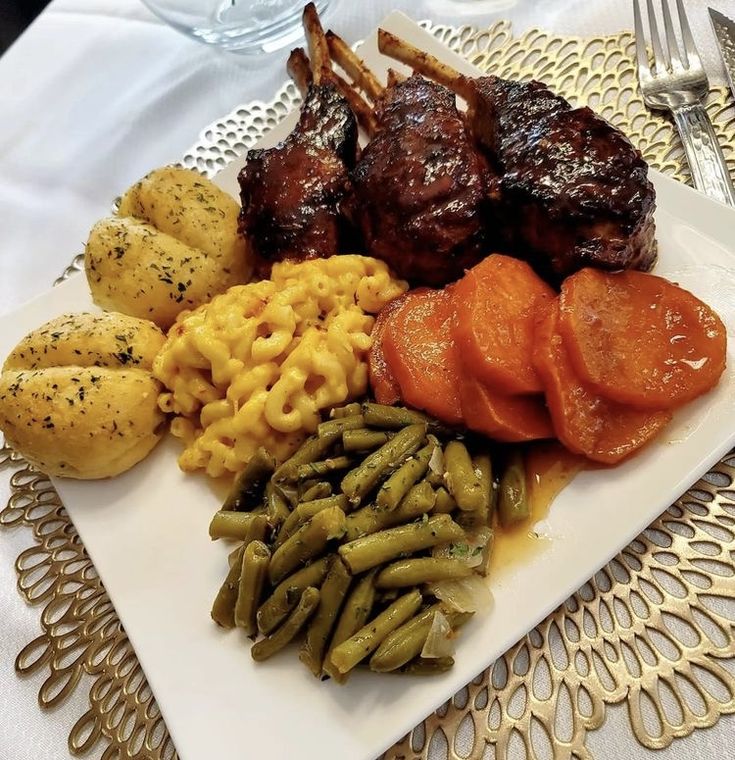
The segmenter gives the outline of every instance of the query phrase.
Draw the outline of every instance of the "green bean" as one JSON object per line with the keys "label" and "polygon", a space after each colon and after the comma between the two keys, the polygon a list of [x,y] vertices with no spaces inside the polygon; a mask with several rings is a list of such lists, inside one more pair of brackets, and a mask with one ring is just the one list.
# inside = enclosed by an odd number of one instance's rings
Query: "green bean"
{"label": "green bean", "polygon": [[481,454],[473,457],[473,466],[475,471],[479,478],[482,496],[483,509],[487,512],[486,525],[492,516],[493,498],[493,481],[492,462],[490,456],[486,454]]}
{"label": "green bean", "polygon": [[241,548],[245,547],[254,540],[264,541],[267,532],[268,524],[267,517],[263,514],[249,513],[252,518],[249,522],[241,543],[228,554],[228,567],[231,567]]}
{"label": "green bean", "polygon": [[226,538],[242,540],[246,538],[250,524],[260,518],[263,520],[267,519],[262,515],[254,515],[250,513],[242,512],[220,510],[214,514],[209,526],[209,534],[212,539]]}
{"label": "green bean", "polygon": [[303,523],[296,511],[295,508],[289,515],[283,523],[280,528],[273,544],[274,549],[276,549],[282,545]]}
{"label": "green bean", "polygon": [[382,570],[377,577],[375,584],[377,588],[395,588],[417,586],[424,583],[468,577],[473,574],[473,570],[464,562],[449,558],[420,557],[400,560],[391,564]]}
{"label": "green bean", "polygon": [[276,547],[280,546],[288,538],[305,522],[324,509],[334,506],[346,511],[349,505],[347,499],[343,494],[336,496],[330,496],[325,498],[309,501],[305,501],[297,505],[282,525],[275,543]]}
{"label": "green bean", "polygon": [[475,468],[480,470],[480,477],[484,496],[492,507],[492,502],[494,478],[492,459],[489,453],[478,454],[473,457],[473,461]]}
{"label": "green bean", "polygon": [[396,509],[390,511],[378,508],[374,505],[368,505],[347,516],[345,539],[348,542],[383,529],[403,524],[411,521],[432,510],[435,498],[433,491],[425,480],[413,486]]}
{"label": "green bean", "polygon": [[264,541],[268,530],[268,521],[265,514],[254,515],[254,519],[249,524],[246,534],[243,539],[243,546],[247,547],[252,541]]}
{"label": "green bean", "polygon": [[516,450],[511,453],[500,481],[499,488],[498,510],[501,524],[507,528],[525,520],[530,516],[530,505],[527,494],[526,473],[522,453]]}
{"label": "green bean", "polygon": [[249,637],[257,632],[256,614],[267,576],[267,569],[270,558],[270,549],[261,541],[253,541],[245,549],[242,561],[242,571],[240,576],[237,600],[234,609],[234,621],[236,626],[242,628]]}
{"label": "green bean", "polygon": [[[375,505],[368,505],[347,516],[346,523],[345,541],[350,542],[362,536],[368,535],[392,526],[405,522],[400,519],[396,519],[394,514],[386,511],[378,509]],[[413,517],[419,517],[420,513]]]}
{"label": "green bean", "polygon": [[227,628],[231,628],[235,626],[234,610],[237,599],[240,578],[242,570],[242,559],[245,548],[243,544],[238,550],[234,561],[230,567],[228,573],[215,598],[211,611],[211,616],[218,625]]}
{"label": "green bean", "polygon": [[296,607],[280,628],[271,635],[254,644],[251,649],[251,655],[255,661],[262,661],[269,658],[286,646],[300,631],[317,608],[320,598],[320,591],[313,587],[308,587],[303,592]]}
{"label": "green bean", "polygon": [[297,471],[299,466],[320,460],[325,456],[340,437],[339,431],[321,437],[313,436],[309,437],[293,455],[277,468],[273,475],[273,481],[279,484],[297,480]]}
{"label": "green bean", "polygon": [[297,500],[302,502],[304,493],[314,486],[322,481],[318,478],[306,478],[298,481],[294,484],[296,489],[297,495]]}
{"label": "green bean", "polygon": [[449,514],[457,508],[457,505],[454,499],[444,487],[440,486],[435,492],[435,504],[433,510],[434,513],[444,513]]}
{"label": "green bean", "polygon": [[359,429],[345,430],[342,436],[343,443],[343,447],[346,452],[365,451],[369,451],[381,446],[389,440],[390,436],[387,432],[376,431],[365,428],[357,428]]}
{"label": "green bean", "polygon": [[401,517],[404,522],[413,518],[413,516],[429,512],[433,509],[436,498],[432,488],[426,480],[422,480],[414,485],[403,498],[393,513]]}
{"label": "green bean", "polygon": [[454,658],[450,656],[439,658],[423,658],[419,657],[408,663],[401,668],[390,672],[403,674],[424,676],[425,675],[434,675],[446,672],[454,666]]}
{"label": "green bean", "polygon": [[275,530],[279,528],[288,517],[290,513],[290,509],[286,500],[283,495],[273,482],[269,482],[266,486],[265,490],[266,510],[269,525]]}
{"label": "green bean", "polygon": [[273,472],[275,467],[275,459],[264,449],[260,447],[246,465],[242,472],[238,475],[222,507],[222,511],[247,511],[262,502],[262,492],[265,482]]}
{"label": "green bean", "polygon": [[362,406],[362,413],[366,425],[386,429],[399,429],[409,425],[424,424],[434,432],[444,433],[449,432],[447,428],[435,420],[420,412],[400,407],[388,406],[366,401]]}
{"label": "green bean", "polygon": [[304,520],[309,519],[323,509],[333,506],[338,506],[343,512],[347,509],[349,505],[347,498],[342,494],[337,495],[332,495],[322,498],[301,502],[294,511]]}
{"label": "green bean", "polygon": [[352,457],[343,455],[323,460],[299,465],[296,470],[296,477],[298,480],[325,476],[337,471],[347,469],[352,465],[354,461]]}
{"label": "green bean", "polygon": [[300,502],[307,502],[328,497],[332,495],[332,486],[327,482],[321,481],[312,484],[304,490],[300,497]]}
{"label": "green bean", "polygon": [[299,503],[299,494],[298,483],[295,479],[291,481],[277,481],[272,477],[271,482],[275,489],[279,492],[286,503],[290,511]]}
{"label": "green bean", "polygon": [[366,657],[378,648],[387,635],[415,615],[422,603],[421,592],[415,589],[400,598],[349,638],[334,648],[331,654],[331,663],[336,670],[343,674],[347,673]]}
{"label": "green bean", "polygon": [[361,414],[355,414],[334,419],[320,423],[317,427],[317,435],[321,437],[332,434],[337,431],[340,435],[347,430],[351,430],[365,427],[364,419]]}
{"label": "green bean", "polygon": [[434,621],[434,616],[438,612],[444,615],[453,630],[470,618],[472,614],[460,613],[446,609],[441,603],[437,603],[424,610],[390,633],[383,641],[373,655],[370,661],[370,669],[379,672],[388,672],[396,670],[420,655]]}
{"label": "green bean", "polygon": [[311,621],[300,654],[300,659],[311,671],[316,678],[322,674],[322,664],[329,637],[349,588],[352,577],[342,561],[337,557],[332,564],[321,588],[321,596],[318,610]]}
{"label": "green bean", "polygon": [[387,475],[407,458],[413,454],[425,440],[426,428],[424,424],[407,426],[401,430],[381,447],[369,455],[354,469],[349,472],[343,479],[341,485],[342,490],[353,503],[359,503],[364,496],[378,483],[381,478]]}
{"label": "green bean", "polygon": [[332,563],[335,559],[335,555],[330,555],[315,561],[294,573],[280,583],[258,609],[256,617],[258,629],[261,633],[268,634],[278,626],[286,617],[296,604],[302,592],[309,586],[320,587]]}
{"label": "green bean", "polygon": [[492,519],[492,495],[493,491],[491,459],[486,455],[478,455],[472,459],[472,466],[479,485],[480,501],[481,506],[476,510],[462,512],[456,520],[467,530],[473,530],[489,525]]}
{"label": "green bean", "polygon": [[330,419],[333,419],[351,416],[361,413],[361,404],[358,402],[353,402],[340,407],[335,407],[331,409],[329,415]]}
{"label": "green bean", "polygon": [[392,603],[401,596],[402,590],[400,589],[383,589],[378,592],[377,605],[382,608]]}
{"label": "green bean", "polygon": [[300,565],[317,556],[323,552],[329,540],[340,537],[344,534],[345,526],[345,514],[339,507],[333,506],[320,511],[277,548],[273,554],[269,567],[269,576],[271,583],[277,583]]}
{"label": "green bean", "polygon": [[387,635],[373,655],[370,660],[370,669],[379,672],[389,672],[399,668],[420,654],[433,623],[434,615],[437,611],[444,612],[442,605],[438,603],[425,609]]}
{"label": "green bean", "polygon": [[228,568],[232,568],[233,564],[237,561],[238,556],[241,550],[244,550],[244,544],[241,543],[234,548],[228,555]]}
{"label": "green bean", "polygon": [[465,536],[464,532],[458,524],[453,521],[449,515],[434,515],[423,521],[391,528],[356,539],[339,547],[339,553],[353,574],[358,573],[391,560],[440,544],[459,540]]}
{"label": "green bean", "polygon": [[396,508],[406,494],[416,482],[424,476],[428,469],[429,462],[436,445],[432,442],[418,451],[415,455],[409,458],[385,481],[377,493],[376,500],[378,506],[385,509],[391,510]]}
{"label": "green bean", "polygon": [[483,508],[483,492],[479,477],[474,468],[469,454],[464,444],[459,441],[449,441],[444,450],[445,472],[445,482],[450,493],[454,498],[459,508],[464,511],[477,511]]}
{"label": "green bean", "polygon": [[359,579],[345,602],[338,620],[322,666],[325,673],[339,683],[343,683],[347,680],[347,676],[342,674],[332,664],[332,653],[336,647],[359,631],[367,622],[375,602],[375,588],[374,581],[377,570],[371,570]]}

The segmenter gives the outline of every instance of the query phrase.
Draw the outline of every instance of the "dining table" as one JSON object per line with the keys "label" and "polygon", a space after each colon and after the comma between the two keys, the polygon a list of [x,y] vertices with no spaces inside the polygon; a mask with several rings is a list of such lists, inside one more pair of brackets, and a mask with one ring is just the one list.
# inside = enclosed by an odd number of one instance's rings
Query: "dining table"
{"label": "dining table", "polygon": [[[241,103],[269,99],[286,78],[283,52],[244,57],[201,44],[167,26],[138,0],[53,0],[0,59],[0,317],[5,320],[21,304],[44,293],[83,246],[92,223],[109,212],[112,201],[151,168],[177,161],[197,139],[202,129]],[[64,760],[72,756],[66,742],[71,726],[88,708],[88,676],[61,705],[51,710],[40,710],[36,696],[45,677],[43,671],[21,678],[13,667],[18,652],[40,632],[38,608],[25,603],[16,589],[15,558],[34,541],[28,531],[16,528],[0,531],[0,759],[5,760]],[[326,22],[351,43],[365,36],[391,10],[400,9],[412,17],[449,25],[485,28],[499,19],[510,20],[515,35],[535,27],[562,35],[588,36],[610,34],[633,28],[632,0],[374,0],[367,2],[332,0]],[[604,724],[586,738],[589,755],[601,760],[701,760],[735,757],[735,716],[724,715],[710,728],[696,730],[657,751],[643,747],[634,737],[624,705],[608,706]],[[735,17],[734,0],[686,0],[686,8],[711,84],[724,84],[725,74],[707,14],[708,5]],[[9,468],[0,471],[0,506],[10,497]]]}

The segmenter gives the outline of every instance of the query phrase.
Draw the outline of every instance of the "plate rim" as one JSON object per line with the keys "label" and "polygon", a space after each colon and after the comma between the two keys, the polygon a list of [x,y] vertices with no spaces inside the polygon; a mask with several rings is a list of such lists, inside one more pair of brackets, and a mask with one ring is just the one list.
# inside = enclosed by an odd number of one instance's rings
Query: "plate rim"
{"label": "plate rim", "polygon": [[[709,466],[710,466],[720,459],[732,448],[732,444],[735,443],[735,431],[733,431],[731,439],[727,445],[722,444],[721,448],[724,450],[716,457],[714,452],[720,452],[718,448],[713,452],[709,452],[708,456],[703,459],[697,471],[702,470],[697,477],[699,477],[706,472]],[[600,563],[598,569],[606,565],[612,557],[613,557],[623,548],[641,532],[641,530],[650,524],[652,518],[646,518],[641,528],[637,529],[631,538],[627,541],[610,556]],[[679,192],[683,188],[690,190],[698,199],[702,199],[702,196],[696,191],[656,171],[657,179],[665,180],[669,183],[673,183]],[[28,305],[36,301],[39,301],[48,297],[48,290],[34,298],[9,312],[6,316],[11,317],[18,310],[22,310]],[[555,602],[554,604],[550,604],[548,610],[544,610],[542,614],[540,614],[538,620],[527,630],[530,630],[548,615],[548,613],[557,607],[559,603]],[[406,21],[415,24],[408,16],[400,12],[394,12],[384,19],[381,25],[385,24],[387,22],[393,17],[397,15],[402,17]],[[447,684],[449,680],[449,677],[445,677],[441,682],[437,681],[437,687],[439,687],[440,683]],[[502,647],[504,651],[519,639],[514,639],[514,641],[510,641],[507,646]],[[483,671],[490,663],[485,663],[479,668],[478,673]],[[436,706],[441,705],[447,698],[447,696],[443,696],[441,700],[438,701]],[[406,732],[402,731],[394,738],[397,740]],[[159,699],[159,704],[165,717],[165,710]],[[666,499],[666,506],[662,507],[664,511],[670,502],[670,499]],[[463,677],[462,679],[462,685],[472,679],[467,679]],[[54,485],[58,487],[58,481],[54,478]],[[385,747],[389,747],[393,745],[391,740]],[[716,202],[709,199],[704,199],[715,204]],[[453,686],[451,694],[457,691]],[[564,599],[568,598],[569,594],[565,594]],[[242,157],[238,157],[235,161],[243,159]],[[146,671],[146,677],[150,679]],[[688,477],[683,480],[689,481]],[[417,29],[421,29],[417,24]],[[696,482],[696,477],[692,482]],[[447,48],[448,52],[452,52]],[[174,735],[172,731],[172,739]],[[122,622],[122,617],[119,618]],[[584,583],[586,579],[581,582]],[[175,738],[174,743],[176,744]],[[114,599],[113,604],[114,606]],[[132,644],[132,637],[131,642]]]}

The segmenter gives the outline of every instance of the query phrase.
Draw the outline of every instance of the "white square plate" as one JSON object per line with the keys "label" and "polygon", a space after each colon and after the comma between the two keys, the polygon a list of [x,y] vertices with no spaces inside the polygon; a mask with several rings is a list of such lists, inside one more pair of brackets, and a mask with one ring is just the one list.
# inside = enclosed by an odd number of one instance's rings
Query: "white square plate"
{"label": "white square plate", "polygon": [[[210,621],[209,608],[226,570],[227,546],[208,539],[207,525],[218,500],[205,478],[182,474],[175,463],[179,445],[169,438],[143,463],[116,480],[97,482],[54,482],[118,612],[153,689],[182,760],[231,760],[255,757],[372,760],[481,671],[562,602],[642,530],[735,444],[735,376],[731,364],[716,390],[680,411],[662,437],[633,459],[613,469],[584,472],[559,496],[538,530],[550,538],[539,553],[496,573],[490,581],[495,600],[493,611],[470,622],[460,638],[454,670],[435,678],[404,678],[357,672],[344,687],[313,679],[291,650],[265,664],[254,663],[239,631],[224,632]],[[735,326],[735,212],[653,172],[658,198],[657,223],[661,257],[655,271],[681,283],[713,306],[726,322],[732,345]],[[92,307],[84,278],[79,275],[6,317],[0,352],[4,356],[26,332],[58,314]],[[474,69],[401,14],[393,13],[382,26],[471,75]],[[373,34],[361,51],[370,67],[383,74],[387,62],[378,55]],[[235,174],[242,161],[224,171],[217,181],[236,194]],[[269,145],[286,135],[296,117],[289,118],[268,136]]]}

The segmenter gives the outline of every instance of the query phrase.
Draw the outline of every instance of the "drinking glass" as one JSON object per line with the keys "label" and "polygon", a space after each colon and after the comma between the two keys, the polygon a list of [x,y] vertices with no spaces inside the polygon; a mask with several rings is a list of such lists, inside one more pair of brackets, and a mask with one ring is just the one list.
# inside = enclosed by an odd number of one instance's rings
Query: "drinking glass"
{"label": "drinking glass", "polygon": [[[305,0],[142,0],[145,5],[160,18],[177,30],[201,42],[236,52],[249,54],[275,51],[295,41],[302,36],[301,18]],[[328,8],[334,4],[335,0],[316,0],[315,4],[322,19]]]}

